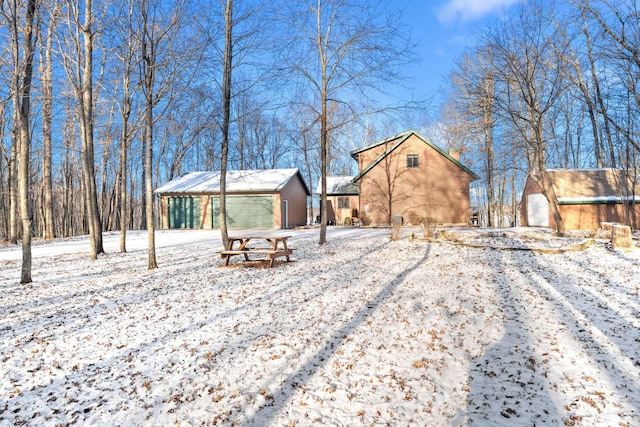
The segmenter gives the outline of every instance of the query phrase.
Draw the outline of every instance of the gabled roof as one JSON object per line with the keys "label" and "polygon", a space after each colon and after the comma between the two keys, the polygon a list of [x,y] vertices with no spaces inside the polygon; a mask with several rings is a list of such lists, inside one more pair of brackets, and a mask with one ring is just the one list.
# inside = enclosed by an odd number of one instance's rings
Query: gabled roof
{"label": "gabled roof", "polygon": [[631,200],[635,194],[635,201],[640,201],[640,185],[636,184],[634,193],[633,187],[627,176],[627,171],[620,169],[601,168],[597,169],[547,169],[553,189],[560,204],[592,204],[619,203],[625,200]]}
{"label": "gabled roof", "polygon": [[[327,176],[327,195],[359,195],[359,186],[353,182],[353,176]],[[321,181],[319,180],[316,190],[316,194],[321,194]]]}
{"label": "gabled roof", "polygon": [[[231,193],[238,193],[249,192],[253,193],[264,192],[277,192],[282,190],[293,177],[298,176],[307,194],[311,195],[297,167],[287,169],[249,170],[228,171],[226,178],[226,192]],[[220,193],[220,171],[208,171],[206,172],[192,172],[174,179],[158,188],[153,192],[157,194],[189,194]]]}
{"label": "gabled roof", "polygon": [[473,181],[481,178],[480,177],[453,157],[443,149],[429,141],[414,130],[410,130],[361,148],[351,151],[351,156],[357,159],[358,154],[376,147],[383,145],[390,144],[388,148],[370,164],[363,169],[353,180],[353,182],[357,182],[363,176],[384,159],[388,155],[403,143],[413,134],[426,144],[435,150],[471,176]]}

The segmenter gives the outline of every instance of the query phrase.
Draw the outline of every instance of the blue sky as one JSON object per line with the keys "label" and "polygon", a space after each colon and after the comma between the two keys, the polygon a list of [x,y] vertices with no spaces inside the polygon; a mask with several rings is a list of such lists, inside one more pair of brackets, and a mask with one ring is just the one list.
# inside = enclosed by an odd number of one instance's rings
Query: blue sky
{"label": "blue sky", "polygon": [[433,95],[445,81],[454,64],[454,60],[461,55],[466,48],[473,46],[479,33],[492,22],[505,16],[520,0],[403,0],[405,5],[405,21],[411,27],[412,39],[417,45],[416,52],[420,59],[420,63],[413,67],[410,73],[411,80],[407,82],[407,86],[414,87],[417,95],[428,96]]}

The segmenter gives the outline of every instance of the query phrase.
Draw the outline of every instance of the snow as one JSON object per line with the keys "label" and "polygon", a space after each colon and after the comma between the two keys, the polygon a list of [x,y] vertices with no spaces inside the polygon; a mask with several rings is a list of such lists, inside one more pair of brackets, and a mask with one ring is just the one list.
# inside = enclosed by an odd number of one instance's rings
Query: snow
{"label": "snow", "polygon": [[0,246],[0,425],[304,425],[337,425],[530,426],[535,425],[640,426],[640,250],[612,250],[605,241],[576,237],[559,239],[548,233],[524,229],[496,230],[448,230],[430,242],[405,229],[401,241],[392,242],[386,229],[332,227],[328,232],[328,245],[318,245],[318,229],[277,231],[289,235],[294,261],[269,268],[239,262],[225,268],[215,251],[222,249],[218,231],[160,231],[156,234],[159,269],[147,271],[146,232],[128,232],[128,254],[119,254],[118,233],[104,235],[107,254],[89,261],[87,237],[35,243],[32,285],[20,285],[20,247]]}
{"label": "snow", "polygon": [[[328,195],[343,194],[352,194],[357,195],[359,191],[359,185],[352,183],[354,176],[327,176],[326,179],[326,191]],[[321,177],[318,181],[318,184],[316,188],[316,194],[321,194],[322,189],[321,184]]]}
{"label": "snow", "polygon": [[[277,191],[282,190],[287,183],[300,171],[296,168],[291,168],[287,169],[245,170],[228,171],[226,179],[226,188],[227,192],[246,192]],[[202,171],[198,172],[192,172],[172,180],[158,188],[153,192],[157,194],[180,193],[218,193],[220,190],[220,171]]]}

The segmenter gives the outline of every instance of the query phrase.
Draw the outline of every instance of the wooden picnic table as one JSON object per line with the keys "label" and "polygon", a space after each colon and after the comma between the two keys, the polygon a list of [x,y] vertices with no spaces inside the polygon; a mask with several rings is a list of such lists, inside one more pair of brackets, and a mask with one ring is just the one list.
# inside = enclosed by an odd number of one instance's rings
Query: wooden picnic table
{"label": "wooden picnic table", "polygon": [[[228,245],[226,249],[218,253],[225,259],[225,265],[228,266],[231,256],[244,255],[245,261],[249,261],[249,255],[267,255],[269,260],[269,267],[273,267],[274,259],[280,257],[286,257],[286,261],[290,261],[289,256],[293,253],[293,249],[287,247],[287,239],[292,236],[230,236],[228,239]],[[257,241],[258,246],[248,246],[250,242],[256,243]]]}

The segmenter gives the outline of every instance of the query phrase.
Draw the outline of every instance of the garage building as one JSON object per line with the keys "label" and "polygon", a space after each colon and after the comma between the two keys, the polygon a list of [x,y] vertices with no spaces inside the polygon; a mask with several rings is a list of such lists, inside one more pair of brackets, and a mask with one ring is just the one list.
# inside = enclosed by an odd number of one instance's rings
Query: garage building
{"label": "garage building", "polygon": [[[227,171],[227,228],[232,229],[278,229],[306,225],[307,221],[307,199],[310,193],[298,169],[247,170]],[[162,228],[169,229],[219,229],[220,181],[220,171],[212,172],[192,172],[172,180],[156,189],[154,193],[160,197],[160,208]]]}

